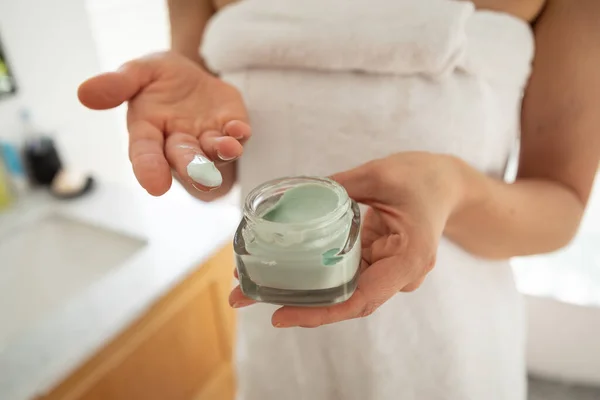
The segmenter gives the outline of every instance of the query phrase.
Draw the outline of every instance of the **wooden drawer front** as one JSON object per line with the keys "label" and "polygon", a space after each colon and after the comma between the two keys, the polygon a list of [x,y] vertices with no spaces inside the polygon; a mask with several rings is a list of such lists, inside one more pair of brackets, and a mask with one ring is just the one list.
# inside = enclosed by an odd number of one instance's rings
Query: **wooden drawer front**
{"label": "wooden drawer front", "polygon": [[220,393],[214,400],[231,400],[235,389],[231,365],[233,313],[227,304],[227,296],[231,287],[233,262],[231,248],[229,245],[158,302],[139,320],[107,346],[42,400],[186,400],[210,398],[215,393]]}
{"label": "wooden drawer front", "polygon": [[209,286],[183,307],[175,313],[160,327],[142,340],[139,344],[131,343],[132,347],[130,354],[123,354],[109,373],[96,382],[80,399],[85,400],[130,400],[134,399],[157,400],[189,400],[209,378],[211,371],[217,369],[223,357],[220,350],[216,319],[211,290]]}

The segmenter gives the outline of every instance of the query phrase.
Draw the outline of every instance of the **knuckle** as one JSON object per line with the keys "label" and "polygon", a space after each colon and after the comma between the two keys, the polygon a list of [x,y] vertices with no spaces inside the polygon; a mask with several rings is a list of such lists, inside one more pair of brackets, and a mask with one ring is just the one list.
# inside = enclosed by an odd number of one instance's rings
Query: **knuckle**
{"label": "knuckle", "polygon": [[362,318],[367,317],[371,315],[377,310],[378,306],[378,304],[371,302],[367,302],[361,309],[358,315],[359,318]]}
{"label": "knuckle", "polygon": [[140,58],[136,59],[133,59],[122,64],[118,69],[120,71],[130,71],[136,73],[138,73],[142,71],[147,69],[150,61],[148,58]]}
{"label": "knuckle", "polygon": [[438,255],[434,253],[431,257],[430,255],[428,262],[426,262],[424,266],[426,273],[428,273],[432,271],[436,264],[437,256]]}
{"label": "knuckle", "polygon": [[325,308],[323,313],[319,313],[321,314],[312,318],[306,318],[300,326],[306,328],[316,328],[322,325],[333,322],[333,321],[330,320],[329,315],[329,309]]}
{"label": "knuckle", "polygon": [[298,325],[300,326],[298,327],[309,329],[313,329],[318,327],[321,326],[320,324],[316,323],[303,323]]}
{"label": "knuckle", "polygon": [[401,292],[410,293],[408,292],[413,292],[420,288],[421,284],[422,286],[423,281],[422,280],[420,281],[411,283],[400,290]]}
{"label": "knuckle", "polygon": [[389,188],[390,182],[390,172],[385,168],[380,160],[376,160],[368,163],[366,168],[367,176],[368,181],[370,182],[372,187],[372,191],[377,192],[383,191]]}
{"label": "knuckle", "polygon": [[413,231],[412,237],[411,254],[411,258],[413,266],[424,273],[430,272],[436,266],[438,241],[435,234],[426,232],[427,233],[419,232],[415,235]]}
{"label": "knuckle", "polygon": [[356,312],[354,318],[363,318],[372,315],[379,306],[379,303],[378,303],[372,299],[369,299],[363,291],[360,286],[356,290],[354,296],[350,299],[354,299],[355,302],[352,307],[355,308]]}

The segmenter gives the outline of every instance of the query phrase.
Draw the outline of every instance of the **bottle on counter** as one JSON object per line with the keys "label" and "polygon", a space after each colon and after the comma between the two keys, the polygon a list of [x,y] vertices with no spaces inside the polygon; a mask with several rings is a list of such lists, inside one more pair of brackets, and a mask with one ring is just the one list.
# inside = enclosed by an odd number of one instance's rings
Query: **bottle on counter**
{"label": "bottle on counter", "polygon": [[34,126],[29,110],[22,110],[20,115],[23,126],[25,141],[23,153],[30,179],[34,184],[42,186],[50,186],[55,177],[62,168],[62,163],[54,142],[50,137]]}
{"label": "bottle on counter", "polygon": [[17,196],[21,196],[27,193],[30,187],[28,178],[21,155],[21,152],[17,144],[7,141],[0,141],[0,156],[2,159],[5,172],[10,185]]}
{"label": "bottle on counter", "polygon": [[6,174],[5,169],[2,162],[0,162],[0,211],[1,211],[9,207],[13,201],[13,197],[11,191],[8,179],[8,175]]}

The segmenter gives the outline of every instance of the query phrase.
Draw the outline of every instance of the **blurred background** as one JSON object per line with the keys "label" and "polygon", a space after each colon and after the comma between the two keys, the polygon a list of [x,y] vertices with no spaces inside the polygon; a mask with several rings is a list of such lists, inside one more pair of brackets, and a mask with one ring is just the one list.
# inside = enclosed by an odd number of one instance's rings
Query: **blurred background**
{"label": "blurred background", "polygon": [[[0,399],[227,399],[232,398],[234,382],[231,364],[234,318],[226,303],[232,265],[228,243],[238,222],[237,192],[214,204],[199,204],[177,186],[161,199],[150,198],[137,184],[128,162],[124,107],[106,112],[91,112],[80,105],[75,94],[81,81],[99,72],[116,69],[126,60],[169,47],[165,0],[0,0],[0,241]],[[528,364],[531,376],[530,393],[531,400],[573,399],[577,400],[600,399],[600,186],[598,182],[580,233],[569,247],[554,254],[513,260],[517,283],[526,300],[528,316]]]}

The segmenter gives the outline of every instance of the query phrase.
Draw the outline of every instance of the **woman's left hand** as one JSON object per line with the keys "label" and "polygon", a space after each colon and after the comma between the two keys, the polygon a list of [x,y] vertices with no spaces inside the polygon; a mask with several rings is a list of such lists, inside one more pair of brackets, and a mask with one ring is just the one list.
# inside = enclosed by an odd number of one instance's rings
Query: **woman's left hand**
{"label": "woman's left hand", "polygon": [[[448,219],[460,203],[462,192],[459,169],[460,161],[448,156],[426,153],[399,153],[383,159],[373,161],[346,172],[337,174],[331,177],[345,187],[350,197],[369,206],[362,224],[362,261],[358,287],[350,299],[342,303],[325,307],[297,307],[285,306],[277,310],[272,317],[272,324],[277,327],[314,327],[369,315],[398,292],[411,292],[418,288],[435,265],[437,247]],[[230,304],[235,308],[249,305],[254,302],[245,298],[238,285],[230,295]]]}

